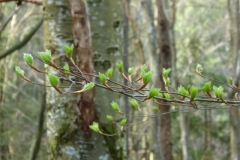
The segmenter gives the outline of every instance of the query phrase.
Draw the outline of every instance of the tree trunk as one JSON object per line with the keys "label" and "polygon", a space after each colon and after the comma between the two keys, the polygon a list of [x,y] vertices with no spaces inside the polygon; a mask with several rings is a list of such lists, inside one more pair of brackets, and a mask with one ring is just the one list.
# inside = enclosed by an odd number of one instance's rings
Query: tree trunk
{"label": "tree trunk", "polygon": [[[162,69],[165,68],[171,68],[171,62],[172,64],[171,56],[172,58],[171,51],[171,46],[169,28],[169,20],[167,19],[166,10],[166,5],[164,0],[157,0],[158,12],[158,17],[159,37],[160,58],[160,63],[159,61],[160,66],[159,71],[160,69],[160,75],[162,75]],[[173,159],[172,154],[171,130],[171,117],[170,113],[165,115],[161,116],[161,137],[164,159],[167,160],[171,160]],[[170,105],[160,105],[160,109],[161,113],[165,113],[170,111]],[[160,78],[161,80],[160,85],[161,83],[161,88],[164,88],[164,83],[162,78]]]}

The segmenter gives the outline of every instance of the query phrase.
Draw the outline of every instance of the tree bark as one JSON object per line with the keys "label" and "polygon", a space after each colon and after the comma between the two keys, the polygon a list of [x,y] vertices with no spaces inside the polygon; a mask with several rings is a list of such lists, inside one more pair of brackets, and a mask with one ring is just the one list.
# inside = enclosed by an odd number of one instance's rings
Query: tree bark
{"label": "tree bark", "polygon": [[[166,12],[166,5],[164,1],[165,0],[157,0],[158,12],[158,17],[159,37],[160,59],[159,63],[160,65],[159,69],[160,71],[160,75],[162,75],[162,69],[165,68],[171,68],[172,59],[170,36],[169,25],[169,21],[167,16],[165,12]],[[170,113],[160,117],[161,125],[161,136],[162,146],[164,158],[166,160],[173,160],[172,153],[171,130],[171,117]],[[165,106],[160,105],[160,109],[161,113],[166,113],[170,111],[170,105],[163,105]],[[160,85],[161,83],[161,88],[164,88],[164,83],[162,78],[160,78],[161,80]]]}

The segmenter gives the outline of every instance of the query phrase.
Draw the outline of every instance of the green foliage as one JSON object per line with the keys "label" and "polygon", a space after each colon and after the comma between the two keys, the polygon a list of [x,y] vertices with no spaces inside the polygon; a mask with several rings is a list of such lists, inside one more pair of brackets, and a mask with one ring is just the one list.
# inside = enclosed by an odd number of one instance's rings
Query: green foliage
{"label": "green foliage", "polygon": [[198,88],[194,86],[192,86],[191,89],[191,94],[190,92],[191,96],[192,101],[196,96],[198,92]]}
{"label": "green foliage", "polygon": [[117,62],[116,66],[119,71],[119,72],[123,72],[123,62],[122,61],[118,63]]}
{"label": "green foliage", "polygon": [[213,90],[216,97],[218,98],[222,98],[223,90],[224,90],[222,86],[216,87],[217,86],[213,86]]}
{"label": "green foliage", "polygon": [[167,77],[165,84],[167,87],[170,83],[171,82],[169,77]]}
{"label": "green foliage", "polygon": [[144,64],[141,68],[141,72],[147,72],[147,70],[148,70],[146,65]]}
{"label": "green foliage", "polygon": [[144,71],[142,71],[142,75],[141,76],[143,80],[143,82],[145,85],[149,83],[151,81],[153,74],[153,72],[152,71],[148,71],[147,73]]}
{"label": "green foliage", "polygon": [[111,104],[112,107],[115,111],[119,112],[119,106],[114,100]]}
{"label": "green foliage", "polygon": [[106,75],[99,72],[99,77],[100,81],[104,84],[106,83],[106,79],[107,79]]}
{"label": "green foliage", "polygon": [[157,97],[162,98],[163,96],[163,94],[159,92],[157,95]]}
{"label": "green foliage", "polygon": [[140,106],[138,102],[134,99],[132,99],[131,98],[130,103],[134,108],[138,109]]}
{"label": "green foliage", "polygon": [[50,64],[51,60],[51,52],[48,50],[45,51],[47,52],[38,52],[39,57],[43,60],[44,63],[49,64]]}
{"label": "green foliage", "polygon": [[108,115],[106,116],[109,121],[112,122],[113,122],[113,117],[110,115]]}
{"label": "green foliage", "polygon": [[197,65],[196,70],[198,73],[202,73],[203,70],[202,65],[198,64]]}
{"label": "green foliage", "polygon": [[155,111],[159,111],[159,108],[156,106],[152,106],[152,109]]}
{"label": "green foliage", "polygon": [[126,124],[127,120],[128,119],[122,119],[120,123],[122,126]]}
{"label": "green foliage", "polygon": [[180,87],[178,87],[178,93],[184,95],[184,96],[188,96],[189,93],[188,90],[187,90],[183,87],[180,85]]}
{"label": "green foliage", "polygon": [[209,81],[210,82],[206,82],[202,88],[203,91],[207,93],[210,93],[211,89],[211,82]]}
{"label": "green foliage", "polygon": [[64,69],[64,73],[68,75],[70,70],[69,65],[67,64],[65,64],[63,68]]}
{"label": "green foliage", "polygon": [[58,85],[59,81],[59,80],[58,76],[54,75],[50,73],[48,73],[49,83],[50,81],[51,86],[56,87]]}
{"label": "green foliage", "polygon": [[106,72],[105,75],[108,77],[106,78],[111,78],[113,72],[113,68],[109,68]]}
{"label": "green foliage", "polygon": [[166,99],[170,99],[170,94],[168,93],[164,93],[164,95]]}
{"label": "green foliage", "polygon": [[164,68],[163,67],[162,73],[165,78],[167,78],[169,75],[171,71],[171,68],[168,68],[167,70]]}
{"label": "green foliage", "polygon": [[16,66],[15,69],[16,73],[21,77],[23,78],[24,76],[24,71],[18,66]]}
{"label": "green foliage", "polygon": [[100,133],[100,131],[98,123],[94,122],[93,123],[93,124],[89,126],[90,128],[91,129],[96,132],[99,133]]}
{"label": "green foliage", "polygon": [[72,57],[72,54],[74,49],[74,45],[73,44],[70,46],[64,45],[64,50],[66,54],[68,57]]}
{"label": "green foliage", "polygon": [[92,82],[85,84],[83,88],[84,91],[88,91],[93,89],[94,85],[94,83]]}
{"label": "green foliage", "polygon": [[149,92],[149,98],[153,98],[155,96],[160,92],[160,89],[156,88],[153,87],[155,86],[152,86]]}
{"label": "green foliage", "polygon": [[132,68],[128,68],[128,75],[132,75],[134,71],[134,67],[130,67]]}
{"label": "green foliage", "polygon": [[33,63],[33,58],[31,54],[24,53],[24,57],[23,55],[25,61],[28,65],[32,65]]}
{"label": "green foliage", "polygon": [[233,80],[232,77],[229,77],[228,80],[230,84],[233,84]]}

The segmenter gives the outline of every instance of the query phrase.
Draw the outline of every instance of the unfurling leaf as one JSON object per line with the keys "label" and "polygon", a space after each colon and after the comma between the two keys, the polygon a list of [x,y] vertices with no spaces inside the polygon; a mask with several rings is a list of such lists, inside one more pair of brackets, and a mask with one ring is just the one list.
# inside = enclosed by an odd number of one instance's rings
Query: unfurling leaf
{"label": "unfurling leaf", "polygon": [[128,119],[122,119],[120,123],[122,126],[126,124],[127,120]]}
{"label": "unfurling leaf", "polygon": [[118,105],[114,100],[111,104],[112,108],[116,111],[119,112],[119,106]]}
{"label": "unfurling leaf", "polygon": [[132,75],[134,70],[134,67],[130,67],[132,68],[128,68],[128,75]]}
{"label": "unfurling leaf", "polygon": [[178,87],[178,93],[184,95],[184,96],[188,96],[189,93],[188,90],[187,90],[183,87],[180,85],[180,87]]}
{"label": "unfurling leaf", "polygon": [[98,123],[94,122],[93,123],[92,125],[89,125],[90,129],[91,129],[96,132],[99,133],[100,131]]}
{"label": "unfurling leaf", "polygon": [[203,70],[202,65],[198,64],[197,63],[196,71],[201,74],[201,73]]}
{"label": "unfurling leaf", "polygon": [[144,64],[141,68],[142,73],[143,72],[147,72],[147,66]]}
{"label": "unfurling leaf", "polygon": [[171,82],[169,77],[167,77],[165,84],[167,87],[170,83]]}
{"label": "unfurling leaf", "polygon": [[153,98],[155,96],[160,92],[160,89],[156,88],[153,87],[155,86],[152,86],[149,92],[149,98]]}
{"label": "unfurling leaf", "polygon": [[23,78],[24,76],[24,71],[18,66],[16,66],[15,69],[16,73],[21,77]]}
{"label": "unfurling leaf", "polygon": [[66,45],[64,45],[64,50],[66,54],[68,57],[72,57],[73,49],[74,49],[74,45],[72,44],[70,47]]}
{"label": "unfurling leaf", "polygon": [[170,94],[168,93],[164,93],[164,95],[166,99],[170,99]]}
{"label": "unfurling leaf", "polygon": [[119,71],[119,72],[123,72],[123,62],[122,61],[118,63],[117,62],[116,66]]}
{"label": "unfurling leaf", "polygon": [[202,88],[203,91],[209,94],[211,90],[211,82],[209,81],[210,82],[206,82]]}
{"label": "unfurling leaf", "polygon": [[86,91],[92,90],[93,86],[94,88],[94,83],[92,82],[90,83],[88,83],[84,85],[83,90]]}
{"label": "unfurling leaf", "polygon": [[113,68],[110,68],[110,70],[109,68],[105,74],[107,77],[107,78],[111,78],[113,72]]}
{"label": "unfurling leaf", "polygon": [[111,115],[107,115],[107,119],[111,122],[113,122],[113,117]]}
{"label": "unfurling leaf", "polygon": [[130,103],[133,107],[138,109],[140,105],[139,104],[135,99],[131,99],[130,102]]}
{"label": "unfurling leaf", "polygon": [[163,96],[163,94],[159,92],[157,95],[157,97],[162,98]]}
{"label": "unfurling leaf", "polygon": [[228,77],[230,78],[228,79],[230,84],[232,85],[233,84],[233,80],[232,77]]}
{"label": "unfurling leaf", "polygon": [[44,63],[49,64],[51,63],[51,52],[48,50],[45,51],[47,52],[38,52],[38,54],[43,61]]}
{"label": "unfurling leaf", "polygon": [[151,81],[153,74],[153,72],[152,71],[148,71],[147,73],[144,71],[143,71],[141,76],[143,80],[143,82],[145,85],[149,83]]}
{"label": "unfurling leaf", "polygon": [[159,108],[156,106],[152,106],[152,109],[155,111],[159,111]]}
{"label": "unfurling leaf", "polygon": [[216,97],[218,98],[222,98],[223,91],[223,87],[221,86],[218,87],[218,88],[215,86],[213,86],[213,90]]}
{"label": "unfurling leaf", "polygon": [[198,88],[194,86],[192,86],[191,89],[191,100],[193,100],[196,96],[198,92]]}
{"label": "unfurling leaf", "polygon": [[103,74],[99,72],[99,77],[100,81],[104,84],[106,83],[106,75]]}
{"label": "unfurling leaf", "polygon": [[168,68],[167,70],[164,68],[163,67],[162,73],[165,78],[167,78],[168,77],[170,72],[171,72],[171,68]]}
{"label": "unfurling leaf", "polygon": [[24,53],[24,57],[23,55],[25,61],[28,65],[32,65],[33,63],[33,58],[31,54]]}
{"label": "unfurling leaf", "polygon": [[54,75],[50,73],[48,73],[49,83],[50,81],[51,86],[56,87],[58,85],[59,81],[59,80],[58,76]]}
{"label": "unfurling leaf", "polygon": [[69,67],[68,63],[67,65],[66,63],[63,68],[64,69],[64,73],[68,75],[70,70]]}

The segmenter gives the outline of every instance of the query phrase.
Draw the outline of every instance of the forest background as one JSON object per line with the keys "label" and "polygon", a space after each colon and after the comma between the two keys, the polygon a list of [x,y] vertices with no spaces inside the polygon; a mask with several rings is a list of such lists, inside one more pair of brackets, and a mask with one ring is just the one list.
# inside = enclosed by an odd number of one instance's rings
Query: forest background
{"label": "forest background", "polygon": [[[140,75],[141,65],[146,64],[154,73],[152,83],[164,91],[164,86],[161,76],[162,68],[172,68],[171,75],[171,86],[176,89],[181,85],[186,87],[190,84],[201,88],[207,80],[196,74],[196,64],[202,64],[204,75],[228,83],[228,77],[234,77],[234,83],[238,86],[240,65],[239,58],[239,0],[202,1],[196,0],[88,0],[72,0],[68,1],[58,0],[30,1],[26,0],[14,1],[0,0],[0,160],[39,159],[128,159],[135,160],[146,159],[185,160],[240,159],[240,121],[239,108],[231,105],[204,102],[198,103],[198,109],[186,104],[180,105],[159,105],[160,113],[152,110],[152,105],[159,106],[148,101],[141,103],[141,112],[131,107],[128,97],[100,88],[96,88],[96,92],[88,92],[81,95],[66,94],[62,95],[50,88],[31,84],[21,79],[15,72],[15,66],[21,66],[25,71],[25,75],[32,81],[48,85],[48,79],[42,74],[36,72],[26,65],[23,59],[23,53],[30,53],[36,56],[38,52],[50,49],[55,62],[62,67],[67,61],[64,57],[63,45],[75,44],[74,58],[78,63],[80,69],[89,73],[93,71],[104,73],[110,67],[114,67],[113,80],[126,84],[114,65],[122,60],[127,71],[127,67],[136,67],[132,77],[134,80]],[[127,121],[124,132],[120,132],[115,136],[105,136],[91,131],[88,127],[94,121],[99,122],[101,130],[105,133],[112,134],[121,130],[107,121],[106,115],[111,115],[120,122],[121,116],[112,110],[111,105],[112,100],[118,102]],[[52,68],[46,66],[34,56],[34,65],[43,70],[56,73]],[[233,99],[234,92],[226,86],[224,97]],[[84,66],[79,62],[85,56]],[[220,83],[212,82],[212,85],[220,86]],[[81,49],[82,43],[81,39],[85,40]],[[81,17],[82,23],[78,23]],[[95,104],[91,101],[95,98]]]}

